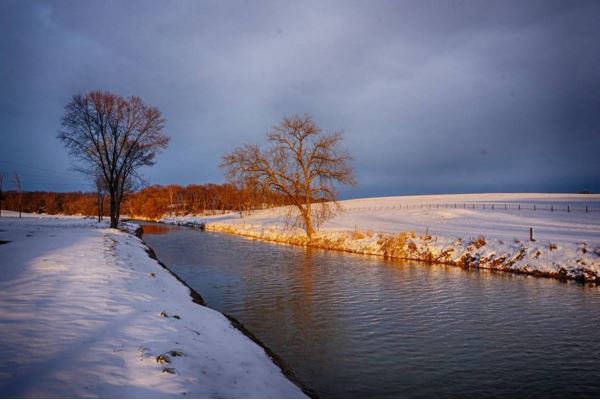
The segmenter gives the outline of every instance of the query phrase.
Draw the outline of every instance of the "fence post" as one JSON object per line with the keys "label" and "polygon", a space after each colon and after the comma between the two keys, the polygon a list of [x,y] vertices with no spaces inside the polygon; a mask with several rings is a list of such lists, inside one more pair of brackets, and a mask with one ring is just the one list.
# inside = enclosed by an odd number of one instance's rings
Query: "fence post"
{"label": "fence post", "polygon": [[507,210],[507,204],[505,202],[505,210]]}
{"label": "fence post", "polygon": [[530,241],[534,241],[533,236],[533,229],[531,226],[529,229],[529,237],[530,235],[529,239]]}
{"label": "fence post", "polygon": [[534,204],[533,210],[536,211],[536,205]]}
{"label": "fence post", "polygon": [[567,205],[567,212],[570,212],[570,207],[571,206]]}
{"label": "fence post", "polygon": [[518,210],[522,209],[521,208],[520,204],[518,204]]}
{"label": "fence post", "polygon": [[586,213],[588,213],[588,207],[586,204]]}

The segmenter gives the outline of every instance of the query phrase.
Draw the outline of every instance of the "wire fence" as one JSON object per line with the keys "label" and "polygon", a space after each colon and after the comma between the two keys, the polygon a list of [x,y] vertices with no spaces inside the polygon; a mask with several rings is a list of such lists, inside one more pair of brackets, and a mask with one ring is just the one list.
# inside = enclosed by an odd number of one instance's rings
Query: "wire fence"
{"label": "wire fence", "polygon": [[401,210],[424,209],[476,209],[494,211],[528,211],[578,213],[600,213],[600,204],[593,205],[591,204],[567,204],[513,203],[480,203],[421,203],[399,204],[381,206],[359,207],[343,207],[344,211],[364,211],[387,210]]}

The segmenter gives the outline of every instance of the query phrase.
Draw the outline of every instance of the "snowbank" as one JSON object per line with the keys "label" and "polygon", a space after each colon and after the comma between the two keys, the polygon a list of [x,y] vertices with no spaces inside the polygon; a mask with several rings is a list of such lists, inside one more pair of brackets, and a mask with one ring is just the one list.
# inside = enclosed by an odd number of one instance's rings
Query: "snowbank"
{"label": "snowbank", "polygon": [[264,350],[242,334],[220,313],[193,303],[188,289],[147,254],[147,247],[135,236],[97,224],[93,219],[73,218],[53,218],[25,215],[23,219],[5,217],[9,213],[3,212],[0,225],[0,346],[2,357],[0,372],[0,391],[3,397],[151,397],[186,397],[203,398],[226,397],[305,397],[301,390],[289,381],[267,356]]}
{"label": "snowbank", "polygon": [[[211,217],[179,217],[162,219],[165,223],[205,225],[207,230],[237,234],[257,239],[391,257],[443,263],[465,267],[483,268],[595,282],[600,283],[600,195],[551,194],[472,194],[460,195],[405,196],[348,200],[340,202],[343,212],[321,227],[320,233],[310,243],[299,229],[286,226],[286,208],[263,210],[241,218],[238,213]],[[535,241],[529,241],[529,227],[533,228]]]}

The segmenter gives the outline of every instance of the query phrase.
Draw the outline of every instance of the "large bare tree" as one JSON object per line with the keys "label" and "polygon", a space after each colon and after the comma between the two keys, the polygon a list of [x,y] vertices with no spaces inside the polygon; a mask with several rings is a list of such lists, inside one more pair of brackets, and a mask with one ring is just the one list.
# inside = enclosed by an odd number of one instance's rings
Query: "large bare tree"
{"label": "large bare tree", "polygon": [[138,177],[139,168],[155,164],[155,155],[168,145],[169,139],[163,131],[165,121],[157,108],[146,105],[140,97],[132,96],[127,98],[105,91],[92,91],[85,94],[75,94],[66,106],[62,120],[62,128],[58,136],[75,159],[78,170],[88,174],[93,181],[98,175],[103,179],[110,198],[110,227],[116,228],[120,218],[120,209],[123,198],[134,179]]}
{"label": "large bare tree", "polygon": [[267,147],[263,150],[257,145],[244,145],[223,156],[220,167],[225,170],[227,177],[234,181],[246,183],[251,182],[260,187],[276,191],[285,196],[295,208],[301,224],[304,228],[309,239],[314,235],[316,227],[332,214],[337,207],[337,185],[342,184],[354,185],[356,183],[350,163],[351,157],[348,152],[339,147],[343,137],[340,131],[324,135],[310,115],[306,114],[302,117],[298,116],[286,117],[267,135]]}

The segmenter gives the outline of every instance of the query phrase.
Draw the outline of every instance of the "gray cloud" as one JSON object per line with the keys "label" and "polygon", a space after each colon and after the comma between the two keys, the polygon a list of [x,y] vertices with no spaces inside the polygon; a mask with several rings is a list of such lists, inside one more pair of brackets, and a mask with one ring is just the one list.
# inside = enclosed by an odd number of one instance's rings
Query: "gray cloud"
{"label": "gray cloud", "polygon": [[88,189],[84,178],[72,179],[65,152],[55,138],[63,106],[72,94],[100,87],[125,95],[136,94],[162,109],[173,144],[145,174],[152,183],[222,182],[217,165],[222,154],[238,144],[263,141],[265,132],[286,114],[310,112],[325,130],[344,130],[361,187],[344,191],[344,196],[483,191],[600,191],[600,158],[596,154],[600,144],[600,28],[596,22],[600,14],[600,3],[581,1],[417,1],[221,2],[175,1],[32,2],[3,0],[0,4],[0,86],[4,95],[0,99],[0,170],[10,170],[20,163],[27,189]]}

